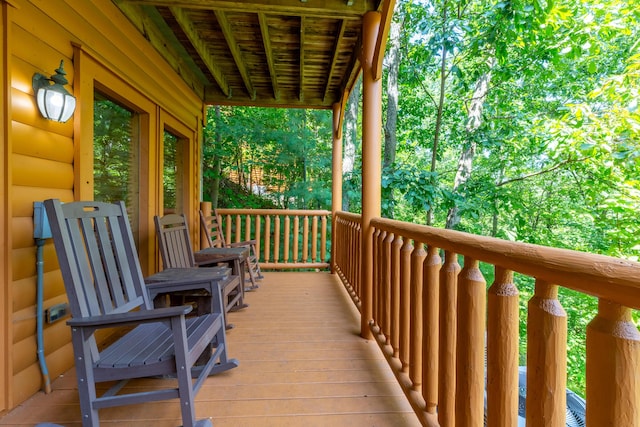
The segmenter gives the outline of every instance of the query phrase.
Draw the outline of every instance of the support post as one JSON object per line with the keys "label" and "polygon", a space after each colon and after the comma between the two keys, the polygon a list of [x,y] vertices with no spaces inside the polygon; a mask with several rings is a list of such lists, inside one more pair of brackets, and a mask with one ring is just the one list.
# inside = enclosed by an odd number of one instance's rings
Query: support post
{"label": "support post", "polygon": [[379,12],[369,12],[364,16],[363,25],[361,59],[363,74],[362,161],[362,256],[361,278],[362,294],[361,311],[361,334],[364,338],[371,339],[372,335],[368,324],[372,318],[373,237],[372,219],[381,215],[381,157],[382,79],[374,80],[374,56],[381,17]]}
{"label": "support post", "polygon": [[332,227],[331,232],[332,236],[331,241],[331,261],[330,263],[331,273],[335,273],[336,261],[336,254],[335,250],[336,244],[336,212],[342,210],[342,186],[343,182],[342,169],[342,160],[343,150],[342,131],[340,128],[342,112],[342,103],[337,102],[333,104],[333,123],[332,136],[333,140],[332,161]]}

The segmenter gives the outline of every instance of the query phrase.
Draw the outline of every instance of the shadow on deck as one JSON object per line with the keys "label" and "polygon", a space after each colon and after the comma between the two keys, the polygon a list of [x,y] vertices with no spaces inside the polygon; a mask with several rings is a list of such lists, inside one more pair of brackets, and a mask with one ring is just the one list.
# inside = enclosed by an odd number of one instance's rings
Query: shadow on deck
{"label": "shadow on deck", "polygon": [[[210,378],[196,397],[196,413],[199,418],[211,417],[215,426],[350,426],[416,426],[420,424],[395,379],[376,343],[359,338],[359,314],[336,276],[326,273],[275,273],[267,273],[258,291],[247,293],[246,301],[251,306],[243,311],[231,313],[229,321],[236,326],[227,335],[230,356],[241,361],[238,368]],[[54,422],[68,427],[80,425],[80,419],[75,372],[71,370],[53,382],[53,393],[46,395],[39,393],[0,420],[0,426],[31,426],[43,422]],[[178,400],[174,400],[100,410],[102,425],[167,427],[181,424]],[[130,383],[129,387],[153,387],[154,382],[165,380],[146,380]]]}

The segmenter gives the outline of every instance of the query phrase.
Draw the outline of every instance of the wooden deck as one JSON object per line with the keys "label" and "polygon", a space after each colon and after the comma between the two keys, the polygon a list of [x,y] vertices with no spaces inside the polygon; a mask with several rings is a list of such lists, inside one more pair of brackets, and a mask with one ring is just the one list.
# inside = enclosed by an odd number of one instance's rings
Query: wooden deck
{"label": "wooden deck", "polygon": [[[196,397],[196,413],[199,418],[211,417],[215,426],[324,426],[420,426],[418,421],[376,344],[359,337],[359,320],[358,313],[337,277],[326,273],[266,273],[259,290],[247,294],[246,301],[251,306],[243,311],[230,314],[230,322],[236,326],[227,335],[231,356],[241,361],[238,368],[210,378]],[[69,427],[81,425],[74,369],[53,382],[53,392],[48,395],[40,393],[0,419],[0,426],[33,426],[44,421]],[[174,400],[101,410],[101,426],[145,426],[164,427],[180,425],[178,402]],[[161,379],[133,382],[128,387],[151,387]]]}

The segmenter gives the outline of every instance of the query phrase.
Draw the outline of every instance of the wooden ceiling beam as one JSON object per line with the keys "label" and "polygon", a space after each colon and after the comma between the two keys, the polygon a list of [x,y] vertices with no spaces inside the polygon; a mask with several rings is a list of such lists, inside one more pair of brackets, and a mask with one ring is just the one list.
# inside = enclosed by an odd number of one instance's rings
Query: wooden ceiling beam
{"label": "wooden ceiling beam", "polygon": [[342,0],[324,0],[320,2],[302,2],[298,0],[259,0],[243,1],[221,0],[212,1],[208,0],[123,0],[129,3],[135,3],[153,6],[162,6],[195,9],[200,9],[242,12],[260,12],[294,16],[304,15],[318,17],[334,18],[338,16],[344,19],[361,19],[362,15],[368,11],[376,10],[379,0],[365,0],[354,2]]}
{"label": "wooden ceiling beam", "polygon": [[323,99],[326,101],[329,91],[335,67],[339,53],[339,47],[343,37],[346,26],[345,20],[341,20],[340,25],[336,39],[334,44],[332,56],[332,60],[330,65],[329,74],[327,78]]}
{"label": "wooden ceiling beam", "polygon": [[273,57],[271,44],[266,16],[266,14],[262,12],[258,13],[260,27],[262,36],[263,44],[268,65],[271,80],[274,97],[277,101],[280,95],[279,92],[277,76],[275,68],[274,57]]}
{"label": "wooden ceiling beam", "polygon": [[256,92],[251,81],[247,68],[238,45],[232,31],[231,26],[224,12],[219,10],[214,10],[214,13],[217,19],[226,41],[234,59],[236,65],[239,71],[246,89],[252,101],[256,99]]}
{"label": "wooden ceiling beam", "polygon": [[205,42],[200,38],[192,22],[189,18],[184,10],[179,8],[171,7],[170,10],[175,19],[206,66],[213,76],[221,90],[227,97],[231,97],[231,89],[221,69],[214,62],[210,51],[207,47]]}
{"label": "wooden ceiling beam", "polygon": [[379,80],[382,76],[383,62],[387,41],[396,0],[383,0],[380,11],[381,15],[380,28],[378,32],[374,54],[373,61],[373,80]]}

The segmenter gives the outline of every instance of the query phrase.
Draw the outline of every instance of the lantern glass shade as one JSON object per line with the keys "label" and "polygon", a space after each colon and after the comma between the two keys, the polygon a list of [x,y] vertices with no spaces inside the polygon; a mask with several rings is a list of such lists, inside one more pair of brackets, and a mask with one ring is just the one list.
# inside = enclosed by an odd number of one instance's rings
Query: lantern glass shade
{"label": "lantern glass shade", "polygon": [[46,85],[41,87],[37,90],[36,99],[39,110],[44,117],[59,122],[65,122],[73,115],[76,105],[76,99],[66,91],[62,85],[58,84],[54,84],[52,85]]}

